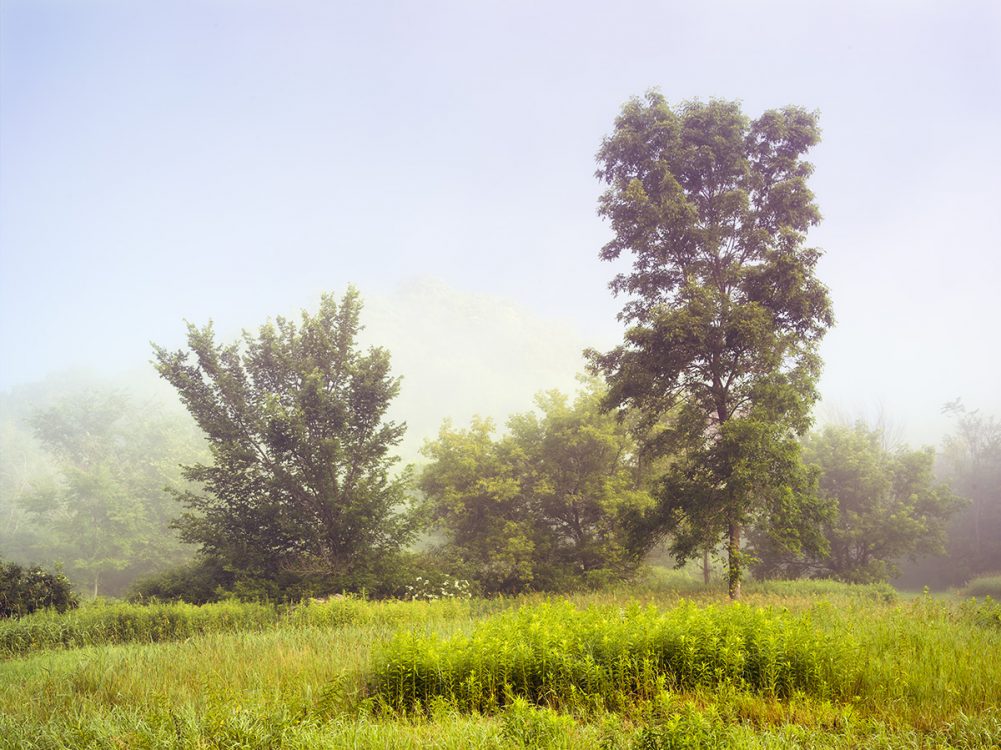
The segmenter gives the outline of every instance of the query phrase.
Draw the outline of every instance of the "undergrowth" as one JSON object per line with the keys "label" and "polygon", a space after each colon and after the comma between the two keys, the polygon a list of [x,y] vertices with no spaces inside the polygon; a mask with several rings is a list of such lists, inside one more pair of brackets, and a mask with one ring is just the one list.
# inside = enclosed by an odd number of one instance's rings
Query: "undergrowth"
{"label": "undergrowth", "polygon": [[962,590],[962,595],[969,597],[992,597],[996,600],[1001,598],[1001,573],[982,576],[972,579]]}
{"label": "undergrowth", "polygon": [[[819,581],[745,588],[746,602],[737,606],[721,603],[722,592],[701,591],[680,604],[678,591],[617,587],[550,602],[538,594],[507,599],[424,602],[368,602],[347,597],[284,607],[227,603],[202,609],[178,605],[86,607],[78,613],[23,618],[35,631],[70,632],[73,637],[42,635],[21,656],[0,661],[0,749],[99,748],[475,748],[602,748],[609,750],[703,747],[764,748],[998,748],[1001,744],[1001,633],[998,604],[992,600],[957,601],[926,596],[888,602],[868,588]],[[379,686],[380,668],[409,653],[396,668],[405,677],[415,664],[437,666],[443,673],[426,677],[453,685],[453,692],[426,690],[399,711]],[[433,645],[433,659],[422,661],[427,644]]]}
{"label": "undergrowth", "polygon": [[843,696],[852,684],[854,646],[849,638],[825,633],[813,625],[809,615],[740,605],[700,607],[688,601],[666,611],[635,605],[627,609],[602,607],[578,608],[565,601],[523,607],[482,621],[470,635],[460,634],[444,639],[431,635],[400,634],[381,650],[374,667],[371,688],[380,704],[402,714],[420,712],[440,697],[464,711],[492,711],[519,698],[562,710],[615,710],[667,690],[682,691],[704,686],[723,686],[784,698],[800,692],[822,698]]}
{"label": "undergrowth", "polygon": [[[468,600],[446,599],[429,602],[369,601],[351,597],[337,597],[324,601],[309,600],[293,607],[251,602],[226,601],[201,605],[174,602],[141,604],[117,603],[100,603],[87,605],[67,613],[43,610],[19,619],[0,620],[0,658],[10,658],[41,650],[132,643],[151,643],[176,640],[212,633],[256,631],[278,627],[341,627],[354,624],[371,624],[389,627],[416,622],[429,622],[469,615],[474,606]],[[503,604],[480,600],[474,607],[479,611],[486,611]]]}

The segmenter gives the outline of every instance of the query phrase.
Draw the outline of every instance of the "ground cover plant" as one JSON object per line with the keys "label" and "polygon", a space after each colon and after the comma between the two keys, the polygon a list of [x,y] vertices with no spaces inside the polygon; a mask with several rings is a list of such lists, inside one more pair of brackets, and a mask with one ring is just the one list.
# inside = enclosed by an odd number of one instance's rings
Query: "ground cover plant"
{"label": "ground cover plant", "polygon": [[[224,605],[239,623],[229,630],[208,628],[156,642],[149,638],[124,642],[54,642],[0,658],[0,748],[552,747],[559,748],[815,747],[820,748],[993,748],[1001,742],[1001,630],[989,619],[995,602],[920,597],[904,599],[873,595],[876,588],[809,582],[747,586],[741,606],[726,606],[723,587],[696,592],[666,588],[667,574],[659,586],[623,586],[551,600],[539,595],[494,599],[372,602],[347,598],[283,608],[232,602],[191,609],[190,617],[220,617]],[[407,643],[464,646],[435,656],[443,666],[479,657],[478,684],[495,679],[495,702],[481,688],[478,707],[459,690],[396,706],[379,685],[389,660],[403,655]],[[658,671],[640,657],[657,638],[687,637],[675,672]],[[518,653],[537,690],[515,691],[514,656]],[[126,604],[68,612],[63,618],[123,611]],[[510,653],[490,655],[490,642],[510,641]],[[181,612],[156,604],[149,612]]]}

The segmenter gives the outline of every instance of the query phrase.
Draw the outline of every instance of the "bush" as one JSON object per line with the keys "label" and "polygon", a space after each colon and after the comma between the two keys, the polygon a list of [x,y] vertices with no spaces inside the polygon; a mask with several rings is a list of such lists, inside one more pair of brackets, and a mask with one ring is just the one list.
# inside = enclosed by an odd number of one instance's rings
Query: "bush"
{"label": "bush", "polygon": [[417,576],[412,584],[406,586],[405,599],[411,600],[432,601],[439,599],[450,599],[454,598],[467,599],[471,597],[471,587],[469,581],[459,578],[453,578],[443,574],[433,575]]}
{"label": "bush", "polygon": [[0,618],[15,618],[25,616],[37,610],[51,607],[62,613],[79,605],[78,597],[72,590],[69,580],[60,572],[50,573],[37,566],[24,568],[17,564],[0,562]]}
{"label": "bush", "polygon": [[183,601],[194,604],[202,604],[218,600],[233,584],[233,575],[227,572],[219,562],[207,558],[193,561],[141,579],[134,584],[131,591],[130,600],[139,601],[154,599],[162,601]]}
{"label": "bush", "polygon": [[1001,629],[1001,602],[995,602],[989,594],[982,602],[972,598],[963,603],[960,608],[961,617],[967,621],[982,627]]}
{"label": "bush", "polygon": [[1001,599],[1001,573],[997,573],[989,575],[980,576],[971,580],[964,588],[962,592],[965,596],[972,597],[982,597],[989,596],[995,599]]}
{"label": "bush", "polygon": [[233,572],[219,560],[205,557],[142,579],[132,587],[130,600],[140,602],[149,600],[174,601],[202,604],[229,598],[258,602],[293,603],[312,598],[323,598],[338,594],[361,594],[371,599],[404,598],[408,593],[408,587],[419,573],[434,569],[434,561],[425,555],[406,552],[389,554],[374,562],[364,572],[340,573],[283,571],[271,579]]}
{"label": "bush", "polygon": [[374,665],[371,692],[387,709],[401,713],[421,713],[437,699],[445,699],[461,710],[485,712],[512,704],[518,698],[559,710],[618,709],[666,691],[725,686],[782,698],[800,692],[827,699],[840,696],[851,678],[850,639],[819,632],[806,616],[739,605],[698,607],[687,601],[665,612],[635,605],[627,609],[600,607],[579,609],[568,603],[546,603],[503,613],[482,621],[470,635],[460,634],[448,639],[401,633],[385,647]]}

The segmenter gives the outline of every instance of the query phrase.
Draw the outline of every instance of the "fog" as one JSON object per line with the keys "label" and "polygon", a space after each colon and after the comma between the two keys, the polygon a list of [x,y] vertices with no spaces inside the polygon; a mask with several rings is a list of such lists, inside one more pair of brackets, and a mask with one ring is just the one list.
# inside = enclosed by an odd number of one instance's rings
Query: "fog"
{"label": "fog", "polygon": [[937,445],[952,425],[940,406],[957,397],[989,414],[1001,411],[997,383],[1001,215],[996,209],[1001,168],[1001,10],[995,2],[812,3],[600,4],[402,3],[365,7],[319,3],[159,4],[6,1],[0,11],[0,387],[15,404],[30,384],[72,369],[157,392],[148,343],[181,346],[185,319],[201,324],[212,318],[223,341],[276,315],[315,308],[321,293],[357,285],[365,301],[365,341],[387,347],[404,384],[393,414],[411,427],[400,452],[409,459],[446,416],[462,423],[477,413],[498,420],[531,407],[532,393],[549,388],[573,389],[583,347],[612,347],[622,333],[614,318],[620,306],[605,287],[615,270],[596,256],[611,232],[595,215],[594,154],[625,99],[658,85],[672,103],[691,97],[740,98],[748,115],[789,103],[820,110],[823,133],[812,184],[825,220],[810,236],[826,252],[818,274],[830,288],[838,323],[824,341],[819,422],[845,415],[884,415],[908,443]]}

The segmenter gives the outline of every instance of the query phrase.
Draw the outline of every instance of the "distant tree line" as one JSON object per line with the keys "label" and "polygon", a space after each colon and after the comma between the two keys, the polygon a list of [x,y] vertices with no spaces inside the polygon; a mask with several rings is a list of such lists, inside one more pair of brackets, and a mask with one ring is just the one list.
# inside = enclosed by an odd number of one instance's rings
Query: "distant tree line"
{"label": "distant tree line", "polygon": [[607,352],[587,352],[590,375],[577,395],[541,393],[533,411],[511,416],[504,432],[482,419],[460,428],[447,423],[425,446],[421,470],[397,468],[394,453],[406,427],[386,417],[400,386],[385,349],[358,346],[362,304],[357,291],[322,296],[318,312],[269,321],[237,342],[217,343],[212,326],[188,326],[186,347],[175,351],[155,347],[155,369],[178,393],[197,429],[109,393],[96,393],[37,409],[27,421],[48,461],[45,477],[6,469],[0,492],[3,555],[63,561],[70,578],[96,595],[144,576],[141,595],[204,601],[224,595],[285,600],[349,590],[389,597],[413,592],[413,581],[465,579],[485,594],[593,586],[630,576],[654,546],[665,544],[677,563],[723,554],[729,594],[736,599],[746,569],[760,576],[827,576],[855,582],[887,579],[901,559],[948,550],[964,576],[1001,567],[996,541],[1001,533],[999,425],[954,404],[958,428],[945,453],[952,490],[936,477],[934,452],[889,446],[882,432],[859,423],[809,432],[820,367],[818,344],[833,321],[830,299],[814,272],[821,253],[805,244],[807,230],[819,221],[804,154],[820,140],[816,114],[791,106],[749,120],[734,101],[687,102],[672,108],[657,91],[627,102],[598,153],[598,176],[606,186],[599,209],[614,231],[600,257],[633,261],[610,285],[625,300],[620,317],[627,325],[622,344]]}

